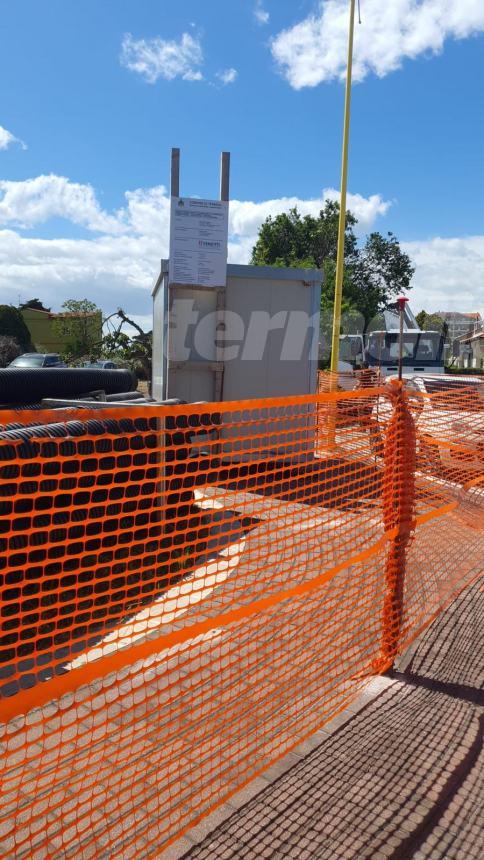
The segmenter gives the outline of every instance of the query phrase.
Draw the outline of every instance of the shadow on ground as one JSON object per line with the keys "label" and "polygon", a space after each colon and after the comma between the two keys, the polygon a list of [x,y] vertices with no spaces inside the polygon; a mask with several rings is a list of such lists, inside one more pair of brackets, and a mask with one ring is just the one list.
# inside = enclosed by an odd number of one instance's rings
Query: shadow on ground
{"label": "shadow on ground", "polygon": [[217,478],[229,489],[237,492],[246,491],[268,497],[275,497],[286,502],[293,502],[355,512],[373,506],[381,497],[383,478],[383,470],[372,462],[335,457],[323,460],[313,459],[298,463],[292,463],[288,461],[248,463],[239,464],[235,467],[221,466]]}
{"label": "shadow on ground", "polygon": [[[134,618],[137,612],[154,603],[169,589],[186,581],[196,569],[216,560],[222,551],[248,534],[259,522],[258,518],[245,516],[234,510],[203,510],[193,504],[185,521],[188,530],[181,533],[182,548],[178,553],[174,537],[169,552],[163,544],[163,536],[150,542],[154,560],[146,572],[135,567],[132,573],[120,564],[117,577],[102,578],[97,599],[95,575],[84,571],[84,585],[63,594],[62,599],[74,601],[64,605],[64,629],[57,629],[58,620],[55,613],[45,609],[45,618],[38,611],[38,594],[40,587],[37,582],[33,582],[31,607],[26,600],[24,606],[31,610],[31,638],[23,645],[18,645],[18,629],[22,619],[14,616],[10,624],[12,633],[0,633],[0,699],[15,695],[21,690],[70,671],[69,664],[79,655],[98,645],[108,635]],[[40,641],[33,638],[38,631],[41,635]],[[107,592],[107,585],[118,590]],[[106,592],[110,598],[110,604],[106,599]],[[146,578],[143,586],[143,574]]]}
{"label": "shadow on ground", "polygon": [[484,594],[478,584],[465,592],[430,628],[413,651],[406,668],[402,664],[385,691],[367,705],[321,745],[231,817],[185,856],[188,860],[229,860],[237,858],[362,858],[465,860],[482,857],[482,814],[480,801],[483,788],[482,731],[482,657],[478,646],[484,608]]}

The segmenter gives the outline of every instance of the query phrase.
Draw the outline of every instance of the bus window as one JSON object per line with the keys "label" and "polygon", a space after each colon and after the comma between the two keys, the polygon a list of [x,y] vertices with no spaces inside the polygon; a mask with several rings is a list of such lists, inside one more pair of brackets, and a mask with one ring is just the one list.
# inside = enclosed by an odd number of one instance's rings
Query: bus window
{"label": "bus window", "polygon": [[[435,332],[422,333],[404,332],[403,337],[402,352],[403,362],[407,367],[416,362],[429,366],[436,366],[442,364],[442,346],[443,340],[441,335]],[[393,333],[371,333],[368,340],[367,359],[370,364],[397,365],[399,358],[399,334]]]}
{"label": "bus window", "polygon": [[423,360],[428,359],[432,359],[434,356],[434,345],[432,337],[426,337],[420,336],[419,341],[418,339],[416,354],[415,358]]}

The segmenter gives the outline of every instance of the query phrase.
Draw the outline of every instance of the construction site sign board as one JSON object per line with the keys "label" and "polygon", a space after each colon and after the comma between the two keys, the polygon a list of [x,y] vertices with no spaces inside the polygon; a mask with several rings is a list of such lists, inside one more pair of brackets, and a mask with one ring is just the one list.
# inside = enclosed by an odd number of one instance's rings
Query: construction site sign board
{"label": "construction site sign board", "polygon": [[169,282],[173,284],[195,285],[210,287],[226,287],[227,246],[228,240],[228,202],[181,197],[171,197],[171,204],[169,271]]}

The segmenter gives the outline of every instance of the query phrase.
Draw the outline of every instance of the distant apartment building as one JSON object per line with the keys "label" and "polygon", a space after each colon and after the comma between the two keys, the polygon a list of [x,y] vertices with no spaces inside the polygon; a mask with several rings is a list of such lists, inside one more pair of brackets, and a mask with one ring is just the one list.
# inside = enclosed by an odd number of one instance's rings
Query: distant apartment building
{"label": "distant apartment building", "polygon": [[452,344],[454,340],[467,335],[471,335],[481,330],[483,326],[483,321],[479,312],[471,312],[467,313],[459,312],[451,312],[439,311],[435,314],[448,324],[448,341]]}
{"label": "distant apartment building", "polygon": [[476,333],[469,335],[462,336],[459,340],[459,355],[457,358],[457,366],[462,368],[477,369],[481,370],[484,369],[484,331],[477,331]]}

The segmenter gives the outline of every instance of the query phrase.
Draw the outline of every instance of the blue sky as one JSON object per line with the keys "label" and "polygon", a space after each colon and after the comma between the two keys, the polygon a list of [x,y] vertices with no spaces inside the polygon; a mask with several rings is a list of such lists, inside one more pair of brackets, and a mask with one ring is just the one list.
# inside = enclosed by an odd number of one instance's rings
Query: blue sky
{"label": "blue sky", "polygon": [[[15,302],[37,294],[56,308],[67,297],[89,295],[109,310],[121,303],[138,317],[150,314],[149,288],[160,257],[166,254],[170,146],[182,147],[182,194],[217,197],[219,151],[227,148],[232,154],[231,260],[246,261],[261,219],[299,201],[302,211],[317,211],[324,191],[334,197],[339,181],[347,0],[204,0],[4,0],[0,5],[0,210],[0,300]],[[480,310],[484,306],[483,113],[484,3],[480,0],[392,0],[392,14],[383,14],[380,0],[362,0],[362,26],[357,25],[349,186],[351,204],[360,217],[362,234],[371,229],[394,230],[416,262],[414,308]]]}

